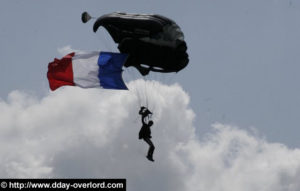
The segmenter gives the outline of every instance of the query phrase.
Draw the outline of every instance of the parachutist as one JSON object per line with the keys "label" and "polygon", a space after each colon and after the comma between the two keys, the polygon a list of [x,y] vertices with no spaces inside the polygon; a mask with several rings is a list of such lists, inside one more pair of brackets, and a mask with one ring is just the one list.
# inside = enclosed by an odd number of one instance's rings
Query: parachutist
{"label": "parachutist", "polygon": [[150,127],[153,125],[153,121],[151,119],[147,124],[146,121],[145,122],[147,116],[148,117],[152,115],[152,113],[149,109],[145,107],[141,107],[139,114],[141,115],[142,119],[142,124],[143,124],[141,129],[139,132],[139,139],[143,139],[149,146],[148,153],[146,157],[148,157],[146,158],[154,163],[153,154],[155,147],[151,140],[152,136],[151,135],[151,131]]}

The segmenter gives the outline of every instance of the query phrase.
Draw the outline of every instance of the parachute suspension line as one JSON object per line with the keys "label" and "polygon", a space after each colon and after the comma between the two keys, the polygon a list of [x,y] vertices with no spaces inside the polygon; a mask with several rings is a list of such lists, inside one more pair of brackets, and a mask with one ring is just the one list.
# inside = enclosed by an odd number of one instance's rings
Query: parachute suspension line
{"label": "parachute suspension line", "polygon": [[[139,85],[138,83],[136,87],[135,85],[136,96],[137,95],[140,108],[142,105],[143,107],[143,102],[142,104],[143,98],[143,91],[140,87],[139,89]],[[135,68],[130,67],[128,68],[130,73],[133,78],[133,80],[137,80],[138,78],[139,77],[137,72]],[[141,81],[136,81],[139,82],[144,83]]]}
{"label": "parachute suspension line", "polygon": [[[153,74],[152,80],[153,78],[154,80],[153,79],[151,83],[151,87],[153,94],[153,96],[158,96],[158,94],[157,85],[156,85],[160,79],[158,79],[162,77],[160,76],[165,76],[158,73],[154,73],[153,71],[152,75]],[[152,111],[155,112],[155,111],[157,107],[157,104],[156,101],[153,105]]]}
{"label": "parachute suspension line", "polygon": [[[150,103],[151,99],[150,101],[149,98],[151,95],[149,95],[149,93],[150,91],[152,95],[152,92],[151,90],[154,89],[150,87],[152,82],[151,80],[150,82],[149,75],[146,76],[143,76],[144,89],[145,101],[145,107],[149,109],[153,112],[152,105],[154,104],[149,105],[151,104]],[[148,123],[152,118],[152,114],[151,114],[147,116]],[[150,107],[151,105],[151,108],[148,107]]]}
{"label": "parachute suspension line", "polygon": [[124,78],[126,82],[132,81],[136,80],[136,85],[132,86],[131,87],[130,89],[137,98],[138,104],[140,107],[143,106],[148,107],[149,105],[149,97],[148,92],[149,88],[147,87],[149,82],[147,81],[148,77],[147,76],[143,76],[141,79],[141,76],[137,70],[135,69],[137,68],[129,67],[125,69],[124,70]]}
{"label": "parachute suspension line", "polygon": [[136,90],[135,93],[138,99],[138,106],[141,107],[142,105],[142,99],[140,94],[138,90],[134,89]]}
{"label": "parachute suspension line", "polygon": [[140,107],[141,105],[141,97],[136,87],[132,87],[132,89],[130,89],[137,98],[138,104]]}
{"label": "parachute suspension line", "polygon": [[[135,84],[135,86],[131,86],[130,85],[129,90],[131,93],[132,94],[137,98],[137,101],[138,107],[141,107],[141,97],[138,90],[138,88]],[[128,68],[125,70],[127,75],[125,75],[125,78],[126,82],[129,82],[133,80],[134,78],[133,79],[134,73]],[[133,123],[136,124],[138,122],[139,116],[138,114],[133,120]],[[128,79],[129,78],[131,79]]]}
{"label": "parachute suspension line", "polygon": [[[124,69],[124,73],[123,77],[125,80],[125,81],[129,83],[130,82],[137,79],[137,75],[133,68],[131,67]],[[138,87],[136,86],[133,86],[129,87],[129,90],[137,97],[138,105],[140,108],[142,105],[142,97]]]}
{"label": "parachute suspension line", "polygon": [[149,107],[148,102],[148,98],[147,85],[147,80],[146,76],[143,76],[144,82],[144,91],[146,104],[147,109]]}
{"label": "parachute suspension line", "polygon": [[[153,100],[153,92],[154,94],[153,89],[153,84],[154,80],[150,80],[154,78],[151,78],[151,76],[153,72],[150,72],[148,76],[149,80],[148,78],[147,84],[147,88],[148,87],[146,91],[149,91],[145,93],[149,94],[147,93],[150,92],[151,92],[151,99],[152,97],[151,101],[152,100],[151,105],[151,109],[153,112],[153,109],[152,108],[155,103],[154,101],[153,103],[154,98]],[[148,102],[147,104],[149,105]]]}
{"label": "parachute suspension line", "polygon": [[141,107],[142,105],[142,97],[141,90],[138,90],[138,88],[135,88],[137,97],[138,97],[139,106]]}

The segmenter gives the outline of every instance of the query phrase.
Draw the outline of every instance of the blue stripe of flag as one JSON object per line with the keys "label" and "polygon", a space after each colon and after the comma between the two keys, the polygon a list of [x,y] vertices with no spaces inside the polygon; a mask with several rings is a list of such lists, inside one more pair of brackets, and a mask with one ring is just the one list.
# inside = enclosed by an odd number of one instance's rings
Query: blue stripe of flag
{"label": "blue stripe of flag", "polygon": [[122,68],[128,56],[127,54],[116,53],[108,52],[100,52],[99,59],[98,58],[99,72],[98,77],[100,81],[100,85],[104,88],[109,89],[122,89],[126,90],[128,89],[125,84],[122,78]]}

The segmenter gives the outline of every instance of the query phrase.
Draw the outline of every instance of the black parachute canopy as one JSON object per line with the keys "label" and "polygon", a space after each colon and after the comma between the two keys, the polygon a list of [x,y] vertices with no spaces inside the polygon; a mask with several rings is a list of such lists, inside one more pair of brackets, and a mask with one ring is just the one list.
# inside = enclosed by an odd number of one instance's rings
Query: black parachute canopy
{"label": "black parachute canopy", "polygon": [[170,19],[160,15],[148,14],[132,14],[115,12],[115,13],[106,14],[98,18],[94,24],[93,29],[95,33],[101,25],[107,30],[115,42],[119,44],[118,49],[119,47],[120,52],[129,54],[128,60],[124,66],[126,67],[133,66],[137,68],[142,75],[147,75],[149,71],[160,72],[177,72],[186,67],[189,61],[187,52],[187,46],[184,40],[184,35],[179,26],[175,22]]}

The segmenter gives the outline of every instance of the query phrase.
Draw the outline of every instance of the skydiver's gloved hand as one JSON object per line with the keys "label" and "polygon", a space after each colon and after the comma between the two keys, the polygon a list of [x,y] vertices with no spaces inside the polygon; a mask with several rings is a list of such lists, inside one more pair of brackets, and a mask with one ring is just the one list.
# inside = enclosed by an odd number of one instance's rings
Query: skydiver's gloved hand
{"label": "skydiver's gloved hand", "polygon": [[143,116],[146,116],[154,114],[146,107],[142,106],[139,111],[139,114]]}
{"label": "skydiver's gloved hand", "polygon": [[146,108],[143,106],[142,105],[139,111],[139,114],[142,115],[143,114],[143,110]]}

